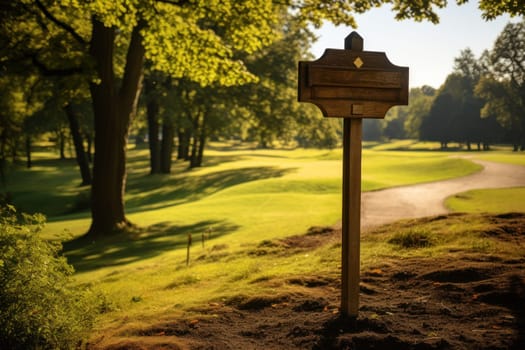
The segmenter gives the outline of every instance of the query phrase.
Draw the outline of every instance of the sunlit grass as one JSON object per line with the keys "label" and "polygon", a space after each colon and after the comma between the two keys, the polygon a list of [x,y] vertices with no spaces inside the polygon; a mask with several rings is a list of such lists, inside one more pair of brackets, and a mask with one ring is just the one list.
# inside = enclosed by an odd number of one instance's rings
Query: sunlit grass
{"label": "sunlit grass", "polygon": [[[341,150],[298,149],[294,150],[265,150],[214,144],[206,153],[204,168],[189,170],[185,162],[175,162],[171,175],[149,175],[147,149],[136,148],[129,151],[128,162],[128,183],[126,195],[126,208],[131,219],[142,225],[149,225],[179,217],[181,212],[189,211],[185,218],[192,218],[196,215],[209,216],[214,220],[222,221],[231,217],[239,227],[249,227],[255,224],[265,230],[264,222],[271,222],[284,213],[290,213],[290,219],[302,223],[289,229],[294,232],[314,224],[323,224],[336,222],[340,214],[340,204],[342,157]],[[89,215],[87,211],[72,212],[76,209],[88,208],[89,202],[88,190],[78,187],[79,176],[75,161],[41,160],[30,170],[22,168],[11,172],[8,189],[12,194],[15,205],[28,212],[44,212],[52,223],[48,232],[53,231],[56,237],[65,227],[75,236],[89,229]],[[466,160],[451,158],[446,154],[435,152],[386,152],[365,149],[363,153],[363,191],[460,176],[476,171],[479,167]],[[203,209],[201,213],[193,205]],[[243,213],[261,213],[247,215]]]}
{"label": "sunlit grass", "polygon": [[[268,297],[289,293],[301,293],[301,286],[288,282],[293,279],[303,279],[309,276],[320,276],[337,279],[340,273],[340,244],[334,242],[338,236],[329,239],[322,246],[300,250],[283,246],[278,239],[262,240],[253,239],[235,248],[235,244],[229,245],[227,239],[207,242],[203,248],[198,240],[191,246],[191,257],[189,267],[185,263],[185,250],[175,250],[154,259],[146,259],[136,262],[106,269],[102,268],[77,275],[79,281],[95,283],[109,295],[114,304],[114,309],[103,316],[99,324],[101,331],[107,332],[107,328],[116,327],[121,331],[154,322],[165,317],[176,317],[187,318],[197,314],[201,317],[210,317],[209,311],[200,316],[199,310],[206,310],[212,303],[227,303],[234,298]],[[363,233],[361,244],[361,261],[363,270],[379,267],[392,260],[419,257],[460,256],[464,254],[483,257],[523,258],[523,251],[513,243],[485,234],[494,230],[493,223],[482,216],[453,215],[419,220],[406,220]],[[406,237],[426,237],[432,244],[404,244]],[[405,237],[400,243],[398,237]]]}
{"label": "sunlit grass", "polygon": [[402,185],[442,180],[461,176],[481,170],[481,166],[473,163],[465,159],[457,158],[451,158],[446,154],[435,152],[384,152],[366,151],[363,156],[363,164],[362,168],[363,178],[363,190],[373,190]]}
{"label": "sunlit grass", "polygon": [[488,255],[498,255],[503,254],[507,259],[523,257],[523,250],[510,241],[496,239],[485,234],[493,231],[495,226],[491,220],[481,215],[451,214],[453,215],[420,219],[403,220],[374,229],[364,234],[361,241],[362,251],[362,265],[369,265],[380,264],[382,259],[389,258],[429,257],[454,254],[473,254],[482,253]]}
{"label": "sunlit grass", "polygon": [[481,153],[475,154],[475,158],[482,160],[492,161],[496,162],[500,162],[519,165],[525,165],[525,152],[516,152],[504,151],[502,152],[493,152]]}
{"label": "sunlit grass", "polygon": [[[311,226],[333,225],[341,219],[341,182],[342,156],[340,150],[266,150],[215,144],[207,151],[203,168],[189,170],[186,163],[176,161],[171,175],[149,175],[147,149],[134,149],[129,152],[128,164],[129,174],[126,198],[128,218],[139,227],[135,233],[108,238],[97,241],[79,240],[65,243],[65,252],[77,271],[77,283],[95,285],[106,293],[113,304],[110,312],[102,316],[100,329],[126,327],[170,314],[186,315],[208,303],[227,300],[240,295],[273,295],[299,289],[285,282],[295,276],[319,275],[338,276],[340,263],[340,244],[329,242],[320,248],[299,251],[279,245],[279,239],[304,233]],[[89,211],[70,212],[77,195],[85,190],[78,187],[79,174],[73,161],[37,159],[32,170],[21,168],[10,172],[8,186],[15,204],[25,211],[45,211],[49,217],[49,222],[43,234],[48,238],[64,237],[66,228],[72,239],[86,232],[90,223]],[[458,251],[481,251],[493,253],[503,248],[477,235],[476,222],[459,219],[415,227],[410,222],[363,235],[362,250],[362,267],[373,266],[390,257],[431,256]],[[422,151],[392,151],[402,146],[420,149],[424,146],[405,142],[389,147],[372,146],[363,150],[363,191],[462,176],[480,170],[479,166],[465,159],[451,158],[449,153]],[[396,242],[396,237],[416,242],[415,247],[401,248]],[[189,266],[186,266],[186,251],[189,233],[192,237]],[[426,238],[433,244],[418,246],[417,242]]]}
{"label": "sunlit grass", "polygon": [[525,190],[524,186],[519,188],[493,189],[473,190],[457,194],[450,197],[446,200],[445,204],[450,210],[458,212],[477,213],[487,212],[492,213],[519,212],[525,212]]}

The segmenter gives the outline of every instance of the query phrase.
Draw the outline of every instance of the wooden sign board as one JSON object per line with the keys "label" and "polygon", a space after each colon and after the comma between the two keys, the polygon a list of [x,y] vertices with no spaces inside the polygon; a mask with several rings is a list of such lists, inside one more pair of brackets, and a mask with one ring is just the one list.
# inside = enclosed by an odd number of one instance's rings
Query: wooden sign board
{"label": "wooden sign board", "polygon": [[373,52],[350,50],[326,49],[322,57],[315,61],[307,62],[299,62],[298,101],[303,102],[309,102],[318,106],[325,117],[362,118],[383,118],[391,106],[408,104],[408,67],[401,67],[393,65],[383,52]]}
{"label": "wooden sign board", "polygon": [[343,176],[342,213],[341,314],[357,319],[359,307],[360,258],[360,224],[361,190],[362,118],[383,118],[391,106],[408,104],[408,68],[392,65],[383,52],[363,52],[363,40],[356,32],[352,32],[345,40],[345,50],[327,49],[320,59],[310,62],[299,62],[298,91],[298,101],[309,102],[318,106],[325,117],[343,117]]}

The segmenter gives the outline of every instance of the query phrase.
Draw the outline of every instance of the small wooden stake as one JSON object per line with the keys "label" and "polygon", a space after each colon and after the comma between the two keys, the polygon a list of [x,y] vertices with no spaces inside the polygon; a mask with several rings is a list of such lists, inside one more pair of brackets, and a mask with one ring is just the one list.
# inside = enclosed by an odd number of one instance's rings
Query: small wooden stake
{"label": "small wooden stake", "polygon": [[187,267],[189,265],[190,255],[190,249],[192,242],[192,237],[191,233],[188,234],[187,249],[187,256],[186,263]]}

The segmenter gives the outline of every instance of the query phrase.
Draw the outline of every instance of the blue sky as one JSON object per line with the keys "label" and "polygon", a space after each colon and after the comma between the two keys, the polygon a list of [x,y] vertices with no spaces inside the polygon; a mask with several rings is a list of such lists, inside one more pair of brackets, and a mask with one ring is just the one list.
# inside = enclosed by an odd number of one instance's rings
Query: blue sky
{"label": "blue sky", "polygon": [[372,10],[364,14],[356,16],[358,29],[342,26],[336,27],[330,24],[326,24],[316,32],[319,39],[313,46],[311,51],[316,58],[320,57],[326,48],[335,48],[342,49],[344,45],[344,38],[354,29],[364,38],[364,51],[384,51],[392,63],[399,66],[408,66],[410,70],[410,87],[428,85],[438,88],[453,70],[454,58],[458,56],[461,50],[469,47],[477,57],[486,49],[491,49],[497,37],[509,21],[516,21],[520,19],[503,16],[491,21],[486,21],[481,18],[481,13],[477,7],[477,1],[472,1],[459,7],[451,0],[446,9],[439,10],[440,23],[436,25],[426,22],[416,22],[412,20],[398,21],[394,20],[394,13],[387,7]]}

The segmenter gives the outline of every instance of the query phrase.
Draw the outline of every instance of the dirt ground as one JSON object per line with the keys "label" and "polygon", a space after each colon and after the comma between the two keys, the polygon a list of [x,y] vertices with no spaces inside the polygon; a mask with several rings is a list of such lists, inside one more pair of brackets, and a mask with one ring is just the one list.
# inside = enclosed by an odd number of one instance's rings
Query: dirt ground
{"label": "dirt ground", "polygon": [[[340,281],[338,277],[308,276],[289,279],[286,283],[304,286],[304,294],[277,294],[271,297],[249,299],[240,297],[221,303],[211,303],[196,311],[209,316],[192,319],[178,319],[161,321],[147,329],[138,330],[126,339],[105,347],[105,349],[294,349],[412,349],[416,350],[437,349],[525,349],[525,254],[518,260],[479,254],[429,259],[415,258],[385,261],[380,265],[362,271],[359,316],[356,321],[340,317],[339,308]],[[496,239],[511,241],[525,249],[525,213],[490,216],[497,228],[485,233]],[[336,228],[324,228],[312,234],[288,238],[285,243],[300,249],[310,249],[330,238],[337,240],[341,233]]]}

